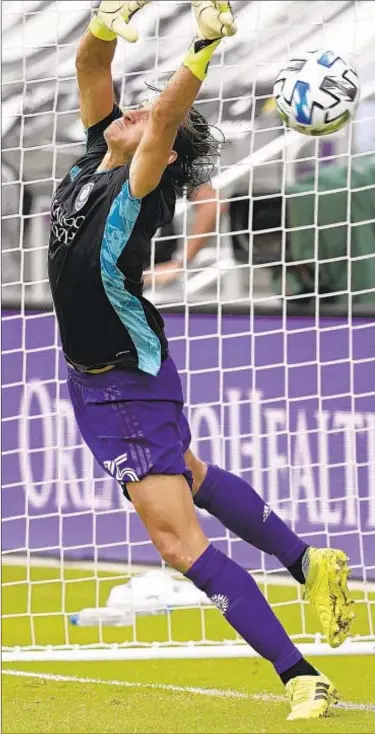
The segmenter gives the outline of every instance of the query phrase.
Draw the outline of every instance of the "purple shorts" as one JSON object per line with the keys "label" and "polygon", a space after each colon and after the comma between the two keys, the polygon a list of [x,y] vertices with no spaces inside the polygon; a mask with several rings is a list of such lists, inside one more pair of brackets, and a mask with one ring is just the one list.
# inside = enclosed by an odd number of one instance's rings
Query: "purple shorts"
{"label": "purple shorts", "polygon": [[82,437],[101,466],[125,488],[126,483],[140,480],[149,474],[184,475],[191,486],[192,482],[191,474],[185,465],[184,454],[189,447],[191,439],[190,429],[183,411],[183,398],[181,382],[173,360],[169,358],[162,363],[159,374],[155,377],[138,371],[130,372],[115,370],[97,375],[83,374],[69,369],[68,386],[75,415]]}

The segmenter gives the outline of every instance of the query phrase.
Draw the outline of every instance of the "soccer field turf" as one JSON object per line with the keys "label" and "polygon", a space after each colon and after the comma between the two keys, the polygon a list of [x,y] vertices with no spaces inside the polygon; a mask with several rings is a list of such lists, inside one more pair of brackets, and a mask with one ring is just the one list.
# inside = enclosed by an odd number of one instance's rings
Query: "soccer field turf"
{"label": "soccer field turf", "polygon": [[[335,681],[341,696],[341,702],[328,719],[312,723],[286,722],[288,706],[283,694],[283,687],[270,665],[260,659],[42,663],[17,663],[3,665],[3,733],[8,734],[82,732],[93,734],[104,732],[184,732],[189,733],[214,732],[373,732],[375,728],[375,657],[315,658],[315,664]],[[33,614],[48,615],[35,618],[34,632],[36,644],[63,644],[65,639],[63,608],[68,613],[106,601],[109,590],[114,584],[122,582],[123,577],[100,572],[100,584],[95,582],[92,571],[64,568],[64,585],[58,568],[30,568],[31,587],[27,582],[26,567],[3,567],[3,581],[13,584],[3,588],[3,614],[26,614],[22,617],[3,619],[3,645],[26,645],[32,642],[30,619],[27,615],[28,603]],[[214,640],[233,639],[232,631],[216,609],[208,609],[203,616],[199,610],[174,612],[170,617],[171,628],[165,616],[140,618],[137,622],[137,638],[141,643],[151,640],[166,641],[170,635],[174,640],[198,640],[202,638],[202,618],[206,623],[206,638]],[[301,612],[296,602],[296,587],[268,587],[268,598],[276,605],[276,612],[290,633],[301,630]],[[97,628],[68,628],[71,643],[89,644],[100,641]],[[369,623],[365,604],[358,602],[354,634],[369,634]],[[103,641],[118,642],[132,639],[132,629],[104,628]],[[307,633],[319,628],[311,610],[306,608]],[[353,592],[359,602],[363,597],[361,592]]]}

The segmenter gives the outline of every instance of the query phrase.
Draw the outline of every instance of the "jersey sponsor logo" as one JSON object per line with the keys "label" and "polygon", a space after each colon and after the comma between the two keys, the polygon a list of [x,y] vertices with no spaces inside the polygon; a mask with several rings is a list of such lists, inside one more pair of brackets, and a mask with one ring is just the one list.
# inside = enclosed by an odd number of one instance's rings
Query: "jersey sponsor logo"
{"label": "jersey sponsor logo", "polygon": [[80,191],[75,201],[74,208],[76,212],[77,212],[83,208],[87,202],[96,182],[91,182],[84,185]]}
{"label": "jersey sponsor logo", "polygon": [[117,481],[121,483],[125,483],[127,481],[136,482],[140,481],[136,473],[132,468],[125,465],[128,460],[128,456],[126,452],[125,454],[119,456],[111,461],[104,461],[104,466],[110,475],[114,477]]}
{"label": "jersey sponsor logo", "polygon": [[85,220],[85,216],[69,216],[64,208],[56,198],[52,201],[51,212],[51,230],[54,236],[59,243],[67,245],[70,245]]}

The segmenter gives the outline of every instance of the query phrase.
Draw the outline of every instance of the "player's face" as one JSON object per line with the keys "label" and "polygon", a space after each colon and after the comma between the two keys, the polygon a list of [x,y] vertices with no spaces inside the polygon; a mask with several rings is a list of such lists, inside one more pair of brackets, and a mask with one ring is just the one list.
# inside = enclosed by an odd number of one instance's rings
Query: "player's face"
{"label": "player's face", "polygon": [[129,158],[133,156],[141,140],[150,115],[150,106],[146,105],[135,109],[125,110],[123,116],[112,123],[105,132],[105,138],[110,149],[115,149],[123,153],[125,158]]}

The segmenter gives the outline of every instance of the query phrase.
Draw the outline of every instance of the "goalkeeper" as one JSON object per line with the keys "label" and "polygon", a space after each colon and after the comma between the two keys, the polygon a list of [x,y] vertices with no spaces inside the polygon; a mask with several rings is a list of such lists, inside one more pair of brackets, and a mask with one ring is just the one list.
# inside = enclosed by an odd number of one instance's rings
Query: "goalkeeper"
{"label": "goalkeeper", "polygon": [[250,575],[207,541],[198,522],[192,498],[198,507],[204,508],[245,541],[276,557],[305,588],[306,596],[316,608],[329,643],[336,648],[348,636],[353,615],[347,589],[347,559],[341,551],[313,549],[298,538],[242,479],[200,461],[189,451],[190,433],[183,411],[183,396],[180,378],[169,354],[161,314],[142,296],[142,260],[156,229],[172,219],[177,195],[185,189],[190,191],[207,180],[211,160],[218,150],[206,120],[192,107],[206,75],[212,55],[224,37],[234,35],[236,30],[229,2],[192,2],[199,29],[183,63],[153,104],[122,112],[114,103],[111,67],[118,35],[133,43],[138,35],[128,21],[146,2],[102,2],[79,46],[76,63],[83,124],[87,129],[87,150],[59,185],[51,206],[51,231],[49,251],[49,278],[65,357],[68,364],[68,385],[76,419],[83,437],[101,466],[122,484],[163,559],[206,593],[244,640],[273,665],[284,684],[293,708],[289,718],[314,718],[325,714],[336,693],[333,684],[302,658]]}

